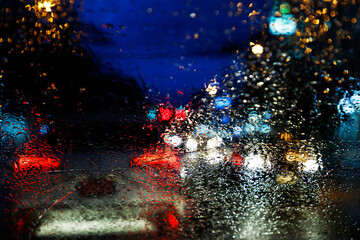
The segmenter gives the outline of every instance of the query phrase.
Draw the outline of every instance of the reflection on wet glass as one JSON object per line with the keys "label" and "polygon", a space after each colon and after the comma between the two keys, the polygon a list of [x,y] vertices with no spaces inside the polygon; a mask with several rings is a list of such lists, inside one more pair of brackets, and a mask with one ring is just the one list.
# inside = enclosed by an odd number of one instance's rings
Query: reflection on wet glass
{"label": "reflection on wet glass", "polygon": [[240,2],[227,1],[115,1],[5,0],[0,2],[0,100],[1,196],[0,209],[3,216],[0,227],[10,239],[274,239],[282,238],[307,239],[356,239],[360,233],[359,182],[360,96],[359,67],[359,4],[355,1],[322,0],[280,1],[245,0]]}

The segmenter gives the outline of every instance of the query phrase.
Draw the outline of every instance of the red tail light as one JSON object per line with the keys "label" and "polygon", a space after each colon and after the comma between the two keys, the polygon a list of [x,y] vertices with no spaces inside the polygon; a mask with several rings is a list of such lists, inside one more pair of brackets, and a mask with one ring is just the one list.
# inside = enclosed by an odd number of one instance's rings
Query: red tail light
{"label": "red tail light", "polygon": [[134,165],[143,166],[148,166],[164,168],[176,169],[180,169],[180,160],[175,151],[167,151],[160,149],[158,149],[154,152],[156,153],[148,152],[145,153],[139,157],[135,158],[133,162]]}
{"label": "red tail light", "polygon": [[61,165],[59,159],[50,157],[25,156],[24,155],[20,156],[17,162],[14,167],[15,168],[15,172],[27,173],[40,172],[44,172],[52,170],[60,169]]}
{"label": "red tail light", "polygon": [[234,165],[238,166],[242,166],[243,164],[243,160],[239,153],[234,152],[232,155],[232,160],[231,160]]}

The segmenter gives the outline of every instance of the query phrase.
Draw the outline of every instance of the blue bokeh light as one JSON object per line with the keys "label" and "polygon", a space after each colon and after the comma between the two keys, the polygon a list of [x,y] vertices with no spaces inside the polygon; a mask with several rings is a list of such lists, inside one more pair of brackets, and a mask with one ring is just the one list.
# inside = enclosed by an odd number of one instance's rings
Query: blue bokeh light
{"label": "blue bokeh light", "polygon": [[359,92],[355,92],[352,96],[348,97],[347,98],[348,93],[347,91],[342,99],[341,98],[337,106],[338,111],[340,114],[351,115],[357,112],[360,112],[360,94]]}
{"label": "blue bokeh light", "polygon": [[230,97],[223,96],[219,96],[221,97],[216,97],[215,100],[215,108],[218,110],[225,109],[226,107],[230,107],[232,102],[232,101]]}
{"label": "blue bokeh light", "polygon": [[215,135],[214,133],[207,125],[203,124],[198,124],[200,125],[196,126],[195,130],[195,134],[202,135],[206,135],[204,136],[210,137]]}
{"label": "blue bokeh light", "polygon": [[270,33],[274,35],[292,35],[296,32],[297,26],[297,24],[292,14],[286,14],[281,17],[277,17],[273,16],[269,18],[269,25]]}
{"label": "blue bokeh light", "polygon": [[152,121],[153,120],[156,118],[156,110],[154,109],[150,109],[147,114],[147,118]]}
{"label": "blue bokeh light", "polygon": [[39,130],[40,134],[42,135],[46,135],[50,130],[49,126],[47,125],[42,125]]}
{"label": "blue bokeh light", "polygon": [[221,116],[220,119],[221,123],[224,124],[229,124],[231,122],[231,118],[227,115],[223,115],[225,116]]}
{"label": "blue bokeh light", "polygon": [[237,137],[242,135],[243,134],[243,130],[242,127],[238,126],[234,126],[236,127],[233,127],[233,132],[234,136],[238,136]]}
{"label": "blue bokeh light", "polygon": [[16,117],[10,114],[4,114],[1,116],[0,123],[0,130],[1,144],[3,144],[8,147],[13,146],[18,146],[28,141],[29,139],[29,129],[25,119],[21,117]]}

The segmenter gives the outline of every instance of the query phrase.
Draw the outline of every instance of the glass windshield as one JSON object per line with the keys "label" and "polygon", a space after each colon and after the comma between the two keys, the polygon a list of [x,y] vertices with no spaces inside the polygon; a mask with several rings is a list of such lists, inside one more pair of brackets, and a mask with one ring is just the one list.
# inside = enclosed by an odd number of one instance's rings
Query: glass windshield
{"label": "glass windshield", "polygon": [[286,239],[357,239],[360,233],[360,163],[359,153],[360,127],[360,66],[357,58],[360,54],[360,3],[354,0],[241,0],[186,0],[1,0],[0,5],[0,143],[1,176],[0,227],[7,239]]}

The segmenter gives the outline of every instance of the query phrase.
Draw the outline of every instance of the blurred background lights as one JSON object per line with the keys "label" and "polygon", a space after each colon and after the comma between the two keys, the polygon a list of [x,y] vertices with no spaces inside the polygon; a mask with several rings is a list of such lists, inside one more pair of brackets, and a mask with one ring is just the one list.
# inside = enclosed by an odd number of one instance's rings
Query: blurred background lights
{"label": "blurred background lights", "polygon": [[[356,205],[345,199],[348,189],[360,196],[359,172],[360,104],[360,68],[356,60],[360,50],[360,7],[347,4],[356,0],[250,1],[214,1],[74,0],[4,0],[2,11],[4,23],[0,25],[0,49],[2,53],[0,68],[0,148],[5,149],[3,156],[3,186],[6,211],[14,227],[36,232],[39,238],[65,238],[79,233],[99,240],[98,233],[115,234],[132,233],[131,238],[142,237],[189,239],[255,239],[264,236],[295,235],[300,238],[328,239],[316,234],[339,232],[356,233],[360,228],[359,214],[347,217],[344,209]],[[96,199],[78,191],[78,185],[88,184],[86,192],[100,192],[107,180],[119,190]],[[57,169],[61,171],[23,177],[10,171],[33,174]],[[332,222],[354,223],[356,219],[357,225],[339,227]],[[293,189],[275,184],[296,184]],[[129,206],[133,207],[134,216],[126,211]],[[178,214],[176,209],[181,207],[184,212]],[[326,172],[319,174],[324,164]],[[111,214],[103,215],[106,208]],[[324,163],[319,159],[324,153]]]}
{"label": "blurred background lights", "polygon": [[40,131],[40,134],[44,135],[48,133],[50,131],[50,127],[49,129],[48,125],[42,125],[40,128],[39,133]]}
{"label": "blurred background lights", "polygon": [[282,3],[280,6],[279,12],[282,14],[289,14],[291,10],[291,8],[289,4],[287,3]]}
{"label": "blurred background lights", "polygon": [[215,108],[219,110],[219,109],[223,109],[227,107],[231,106],[231,102],[232,102],[231,98],[224,96],[219,96],[221,97],[216,97],[215,100]]}
{"label": "blurred background lights", "polygon": [[350,98],[350,102],[354,105],[357,111],[359,111],[360,109],[360,92],[358,91],[356,91]]}
{"label": "blurred background lights", "polygon": [[249,113],[248,117],[248,121],[252,123],[260,121],[260,115],[255,111],[251,111],[253,112]]}
{"label": "blurred background lights", "polygon": [[264,49],[262,48],[264,47],[259,44],[254,44],[256,45],[252,46],[252,52],[255,54],[262,54]]}
{"label": "blurred background lights", "polygon": [[286,14],[288,15],[284,15],[281,17],[277,17],[273,16],[269,18],[269,25],[270,33],[274,35],[292,35],[296,32],[297,26],[296,22],[294,18],[291,14]]}
{"label": "blurred background lights", "polygon": [[271,126],[268,124],[262,124],[259,129],[260,132],[264,134],[266,134],[270,133],[271,129]]}
{"label": "blurred background lights", "polygon": [[187,150],[187,151],[192,152],[196,151],[198,146],[198,144],[196,140],[192,138],[189,138],[186,143],[185,146]]}
{"label": "blurred background lights", "polygon": [[160,120],[163,121],[167,121],[171,120],[172,116],[173,118],[173,113],[171,109],[168,107],[161,107],[159,108],[160,114]]}
{"label": "blurred background lights", "polygon": [[12,115],[8,114],[4,114],[2,117],[0,121],[0,126],[1,144],[11,145],[13,144],[17,146],[22,144],[28,141],[29,139],[29,130],[27,124],[23,118],[16,117]]}
{"label": "blurred background lights", "polygon": [[242,134],[243,130],[240,126],[235,126],[233,129],[233,134],[236,136],[240,136]]}
{"label": "blurred background lights", "polygon": [[14,166],[15,171],[17,172],[21,172],[25,174],[29,173],[42,172],[59,169],[61,168],[61,164],[60,159],[51,157],[26,156],[22,155],[23,156],[19,156],[19,158],[17,162]]}
{"label": "blurred background lights", "polygon": [[164,138],[165,143],[166,143],[174,147],[178,147],[182,144],[182,140],[180,136],[176,135],[171,136],[167,135],[165,135]]}
{"label": "blurred background lights", "polygon": [[147,118],[152,121],[153,120],[156,118],[156,110],[154,109],[150,109],[147,114]]}
{"label": "blurred background lights", "polygon": [[283,173],[277,176],[276,179],[277,183],[282,184],[291,184],[291,185],[296,183],[297,179],[297,176],[292,172],[287,172]]}
{"label": "blurred background lights", "polygon": [[229,124],[231,122],[231,118],[227,115],[223,116],[221,116],[220,120],[222,124]]}
{"label": "blurred background lights", "polygon": [[257,129],[255,125],[251,124],[245,124],[244,128],[244,132],[247,134],[249,134],[254,133]]}
{"label": "blurred background lights", "polygon": [[269,111],[267,111],[263,113],[262,118],[266,120],[267,120],[271,119],[272,115]]}
{"label": "blurred background lights", "polygon": [[343,113],[349,115],[354,114],[356,111],[355,105],[353,104],[351,100],[345,97],[339,101],[339,102],[337,106],[339,113]]}
{"label": "blurred background lights", "polygon": [[304,166],[303,170],[306,172],[308,172],[312,173],[317,171],[321,169],[321,166],[316,160],[313,159],[303,162],[303,168]]}
{"label": "blurred background lights", "polygon": [[209,136],[210,138],[210,136],[214,136],[214,132],[206,125],[203,124],[199,124],[195,129],[195,133],[197,134]]}
{"label": "blurred background lights", "polygon": [[56,6],[55,0],[37,0],[34,6],[27,5],[28,8],[30,9],[34,9],[37,15],[37,17],[46,17],[48,13],[51,13],[54,6]]}
{"label": "blurred background lights", "polygon": [[55,6],[55,3],[54,3],[50,1],[43,1],[41,2],[42,1],[38,2],[38,7],[39,9],[43,9],[46,12],[51,12],[52,10],[51,8]]}
{"label": "blurred background lights", "polygon": [[181,168],[180,171],[180,175],[181,179],[185,179],[187,176],[187,169],[185,168]]}
{"label": "blurred background lights", "polygon": [[[113,234],[120,233],[136,233],[140,231],[147,231],[151,232],[155,231],[155,228],[151,222],[146,220],[140,219],[131,219],[127,220],[123,219],[113,220],[111,221],[107,219],[103,220],[99,220],[83,221],[75,219],[72,219],[73,214],[72,210],[67,210],[65,211],[61,211],[61,214],[56,211],[51,216],[52,218],[45,220],[45,224],[42,224],[40,228],[36,230],[36,236],[40,238],[54,236],[54,234],[71,238],[78,235],[89,236],[105,232]],[[93,212],[94,216],[99,213]],[[62,217],[56,216],[61,215]]]}
{"label": "blurred background lights", "polygon": [[208,95],[215,96],[217,92],[218,85],[215,81],[215,83],[210,83],[206,89],[206,91],[210,94]]}
{"label": "blurred background lights", "polygon": [[206,158],[208,162],[209,163],[213,165],[221,163],[225,159],[225,155],[222,153],[218,151],[214,150],[215,151],[211,151],[207,154]]}
{"label": "blurred background lights", "polygon": [[261,155],[257,154],[251,153],[247,156],[246,156],[244,160],[246,167],[252,170],[258,170],[256,169],[263,170],[265,166],[265,162],[264,158]]}
{"label": "blurred background lights", "polygon": [[206,147],[208,149],[212,149],[214,148],[221,147],[221,146],[223,142],[221,138],[217,136],[217,137],[212,138],[208,140]]}

